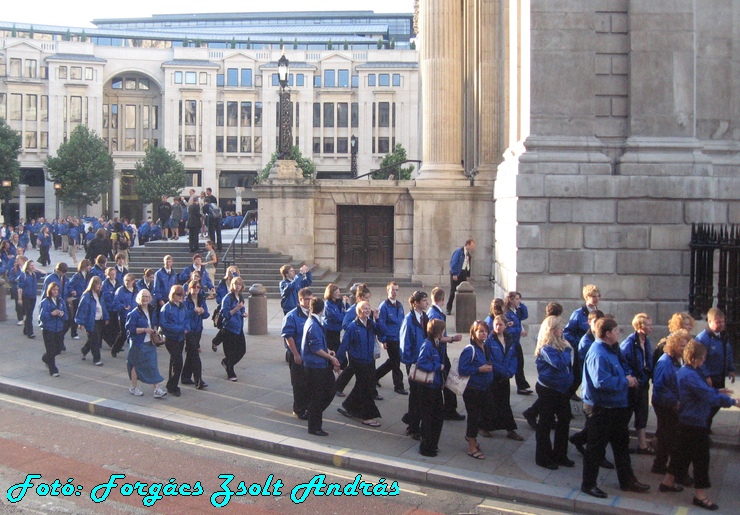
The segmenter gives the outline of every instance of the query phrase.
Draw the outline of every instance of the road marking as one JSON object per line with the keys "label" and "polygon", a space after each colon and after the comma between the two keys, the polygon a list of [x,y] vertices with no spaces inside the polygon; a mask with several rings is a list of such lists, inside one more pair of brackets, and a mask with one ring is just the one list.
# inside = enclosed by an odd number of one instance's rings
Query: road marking
{"label": "road marking", "polygon": [[88,410],[91,414],[95,415],[95,405],[102,402],[106,401],[108,399],[101,398],[95,399],[97,400],[91,401],[88,405]]}
{"label": "road marking", "polygon": [[348,448],[345,448],[341,449],[335,453],[332,459],[335,467],[341,467],[342,463],[342,457],[346,454],[352,450],[352,449]]}

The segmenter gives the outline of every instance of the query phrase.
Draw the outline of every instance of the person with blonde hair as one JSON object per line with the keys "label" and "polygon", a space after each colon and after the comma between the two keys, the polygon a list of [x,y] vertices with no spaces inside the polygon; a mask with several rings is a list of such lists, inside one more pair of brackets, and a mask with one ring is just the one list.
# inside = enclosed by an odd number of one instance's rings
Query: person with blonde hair
{"label": "person with blonde hair", "polygon": [[152,305],[153,297],[148,289],[140,289],[135,298],[136,307],[127,314],[125,324],[128,337],[129,347],[127,358],[127,369],[130,380],[129,394],[142,397],[143,393],[138,387],[138,381],[153,385],[153,398],[163,398],[168,392],[159,386],[163,379],[158,369],[157,350],[151,339],[151,335],[155,332],[158,324],[158,310]]}
{"label": "person with blonde hair", "polygon": [[341,337],[342,323],[346,313],[348,304],[348,298],[342,295],[339,286],[333,283],[329,283],[326,287],[324,294],[325,305],[322,317],[322,322],[326,335],[326,343],[329,350],[336,352],[341,344]]}
{"label": "person with blonde hair", "polygon": [[[724,312],[717,308],[711,308],[707,313],[707,328],[696,336],[696,341],[704,345],[706,349],[706,358],[701,370],[709,386],[718,389],[724,389],[726,378],[729,378],[731,383],[735,383],[735,370],[733,352],[725,326],[726,321]],[[714,407],[711,411],[709,419],[709,429],[711,430],[713,419],[720,407]]]}
{"label": "person with blonde hair", "polygon": [[[583,306],[573,311],[564,330],[564,337],[570,344],[574,350],[578,349],[580,340],[588,331],[590,326],[588,317],[589,313],[597,309],[601,296],[600,289],[595,285],[589,284],[582,287],[582,295],[585,301]],[[573,392],[577,392],[582,383],[582,376],[583,364],[579,352],[574,352],[573,370],[576,372],[574,381]],[[573,393],[571,400],[578,402],[582,401],[577,394]]]}
{"label": "person with blonde hair", "polygon": [[75,318],[75,322],[80,327],[84,327],[88,335],[87,341],[81,350],[82,356],[82,360],[85,360],[88,352],[92,353],[94,363],[97,367],[103,365],[100,355],[103,328],[108,324],[109,317],[107,309],[101,298],[102,282],[99,276],[93,276],[90,280],[86,289],[83,294],[79,304]]}
{"label": "person with blonde hair", "polygon": [[647,443],[646,428],[649,411],[649,382],[652,377],[653,370],[652,357],[652,348],[649,336],[653,330],[652,320],[647,313],[639,313],[632,319],[632,325],[635,331],[626,338],[620,345],[620,351],[625,361],[629,366],[638,382],[638,388],[630,391],[633,397],[630,407],[634,414],[634,425],[638,438],[638,447],[635,453],[640,454],[655,455],[655,450]]}
{"label": "person with blonde hair", "polygon": [[458,375],[470,377],[462,396],[467,414],[467,425],[465,439],[468,444],[468,456],[480,460],[486,459],[477,440],[478,431],[485,414],[492,410],[492,401],[490,391],[490,386],[493,380],[493,368],[487,343],[489,333],[488,326],[484,321],[476,320],[470,327],[470,344],[465,347],[461,353],[458,363]]}
{"label": "person with blonde hair", "polygon": [[426,384],[420,383],[419,395],[420,419],[420,442],[419,453],[424,456],[435,457],[438,453],[438,445],[444,421],[444,405],[442,389],[444,385],[443,373],[445,360],[445,347],[440,340],[444,334],[446,326],[444,321],[437,319],[431,319],[427,325],[427,337],[421,345],[416,365],[418,369],[426,372],[433,373],[433,382]]}
{"label": "person with blonde hair", "polygon": [[159,323],[165,338],[165,346],[170,356],[168,380],[166,384],[167,392],[178,398],[182,392],[178,386],[183,366],[183,352],[185,344],[185,339],[190,327],[189,321],[190,315],[184,304],[184,289],[180,284],[174,284],[170,290],[167,303],[161,307],[159,315]]}
{"label": "person with blonde hair", "polygon": [[[563,325],[561,317],[549,316],[542,323],[543,328],[534,353],[538,374],[536,387],[539,403],[539,415],[536,432],[536,465],[555,471],[559,465],[573,467],[576,463],[567,456],[569,424],[571,418],[570,405],[570,393],[574,378],[571,367],[572,357],[572,347],[563,337]],[[554,446],[550,439],[550,434],[554,424]]]}
{"label": "person with blonde hair", "polygon": [[227,374],[227,379],[236,383],[237,379],[234,368],[246,353],[246,342],[243,330],[244,319],[248,317],[243,296],[244,285],[242,278],[237,276],[231,280],[229,294],[224,297],[221,303],[220,313],[223,319],[223,351],[225,356],[221,363]]}

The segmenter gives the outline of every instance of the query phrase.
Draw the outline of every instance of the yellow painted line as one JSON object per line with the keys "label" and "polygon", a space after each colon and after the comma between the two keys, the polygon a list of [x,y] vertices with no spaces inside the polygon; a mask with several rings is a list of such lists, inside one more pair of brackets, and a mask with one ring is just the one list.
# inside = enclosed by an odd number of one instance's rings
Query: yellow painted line
{"label": "yellow painted line", "polygon": [[95,405],[101,402],[108,400],[103,398],[99,398],[90,402],[88,405],[88,410],[91,414],[95,415]]}
{"label": "yellow painted line", "polygon": [[482,504],[479,504],[478,507],[481,508],[493,510],[518,515],[537,515],[533,512],[528,512],[513,510],[498,506],[494,506]]}
{"label": "yellow painted line", "polygon": [[687,515],[689,512],[689,508],[684,506],[679,506],[676,511],[676,515]]}
{"label": "yellow painted line", "polygon": [[333,456],[333,463],[335,467],[340,467],[342,464],[342,457],[350,451],[353,449],[347,448],[343,448],[336,452]]}

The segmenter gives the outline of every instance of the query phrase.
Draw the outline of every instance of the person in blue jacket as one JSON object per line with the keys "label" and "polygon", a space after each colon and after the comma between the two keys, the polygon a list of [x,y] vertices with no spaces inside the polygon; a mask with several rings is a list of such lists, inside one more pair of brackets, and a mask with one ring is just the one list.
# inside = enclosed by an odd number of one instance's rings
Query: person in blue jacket
{"label": "person in blue jacket", "polygon": [[476,244],[473,239],[468,239],[463,246],[455,250],[451,256],[450,265],[450,294],[446,308],[446,314],[450,316],[457,288],[463,281],[465,281],[470,277],[472,268],[472,257],[471,253],[475,248]]}
{"label": "person in blue jacket", "polygon": [[201,276],[200,283],[208,293],[212,291],[216,288],[215,287],[205,266],[202,265],[202,257],[198,252],[192,256],[192,264],[185,267],[179,275],[178,280],[184,284],[190,281],[191,276],[194,271],[199,271]]}
{"label": "person in blue jacket", "polygon": [[137,293],[136,300],[137,307],[128,314],[126,320],[126,328],[129,344],[129,350],[127,356],[127,369],[131,383],[128,391],[135,396],[142,396],[143,392],[137,386],[138,381],[154,385],[153,397],[162,399],[168,392],[158,385],[164,380],[159,372],[157,360],[157,351],[151,340],[151,334],[155,332],[158,324],[158,310],[153,306],[151,293],[146,289],[142,289]]}
{"label": "person in blue jacket", "polygon": [[649,411],[649,382],[652,377],[652,357],[653,351],[649,336],[653,330],[652,319],[645,313],[638,313],[631,322],[635,332],[628,336],[620,345],[620,350],[625,361],[629,365],[638,381],[638,388],[631,392],[634,396],[630,404],[635,418],[634,425],[638,438],[637,454],[655,455],[655,450],[647,443],[646,428]]}
{"label": "person in blue jacket", "polygon": [[146,221],[143,221],[141,225],[139,226],[138,231],[139,245],[143,245],[149,240],[151,229],[151,221],[150,220]]}
{"label": "person in blue jacket", "polygon": [[91,278],[86,289],[83,294],[79,304],[75,318],[75,322],[80,327],[84,327],[88,335],[87,340],[81,351],[83,360],[85,360],[88,352],[92,353],[94,363],[97,367],[103,365],[100,354],[102,339],[102,332],[109,319],[107,309],[101,298],[102,282],[99,277],[96,276]]}
{"label": "person in blue jacket", "polygon": [[[370,302],[371,296],[371,292],[365,283],[355,283],[350,289],[351,294],[353,291],[356,302],[347,308],[342,324],[342,328],[345,332],[349,326],[356,319],[356,305],[361,301]],[[355,373],[352,363],[347,364],[343,363],[343,369],[336,381],[336,397],[345,397],[344,390]],[[377,389],[375,389],[375,395],[374,400],[384,400],[377,393]]]}
{"label": "person in blue jacket", "polygon": [[298,302],[298,291],[303,288],[308,287],[312,284],[312,275],[307,265],[303,265],[297,274],[293,266],[289,265],[284,265],[280,268],[280,272],[282,279],[279,285],[281,304],[284,314],[286,314],[297,306]]}
{"label": "person in blue jacket", "polygon": [[332,351],[336,352],[340,346],[341,340],[342,323],[347,311],[348,303],[348,297],[342,295],[339,287],[335,283],[331,283],[326,286],[324,296],[325,306],[323,311],[322,322],[326,335],[327,347]]}
{"label": "person in blue jacket", "polygon": [[168,380],[166,384],[167,392],[177,397],[182,393],[178,385],[183,366],[183,353],[186,336],[189,330],[189,314],[183,303],[184,297],[184,288],[177,284],[171,287],[168,297],[168,302],[160,309],[159,318],[159,324],[165,339],[165,347],[170,355]]}
{"label": "person in blue jacket", "polygon": [[484,322],[478,320],[473,322],[470,329],[470,343],[461,352],[458,363],[458,375],[469,377],[463,396],[467,414],[467,425],[465,439],[468,443],[468,456],[482,461],[485,457],[477,440],[478,431],[485,414],[493,409],[490,388],[493,378],[493,368],[491,363],[490,352],[486,343],[489,333],[488,325]]}
{"label": "person in blue jacket", "polygon": [[[444,405],[443,415],[445,420],[461,421],[466,419],[465,415],[457,412],[458,403],[457,397],[451,390],[443,387]],[[445,291],[438,287],[432,289],[431,296],[432,302],[430,307],[427,312],[429,320],[438,319],[446,322],[446,315],[443,309],[445,298]],[[461,341],[463,336],[459,334],[449,337],[446,331],[440,341],[444,347],[445,365],[443,372],[443,380],[446,382],[451,366],[447,350],[447,345],[451,343]]]}
{"label": "person in blue jacket", "polygon": [[[570,344],[573,349],[577,349],[582,336],[589,330],[588,314],[598,308],[601,296],[599,288],[591,283],[582,288],[582,295],[585,301],[583,306],[573,311],[564,330],[564,337]],[[575,378],[573,390],[577,391],[581,384],[583,366],[580,354],[574,351],[574,358],[573,369],[575,373]],[[580,399],[574,392],[572,399],[579,403]]]}
{"label": "person in blue jacket", "polygon": [[695,495],[694,493],[693,504],[701,508],[714,511],[720,507],[708,499],[707,491],[711,486],[709,475],[710,463],[709,419],[712,408],[727,408],[738,405],[739,399],[730,397],[731,390],[718,389],[707,384],[705,377],[700,371],[706,360],[707,347],[696,341],[690,341],[686,346],[683,353],[684,364],[676,374],[679,394],[678,429],[678,441],[675,470],[677,475],[682,476],[686,475],[689,465],[693,465]]}
{"label": "person in blue jacket", "polygon": [[221,362],[226,372],[228,379],[235,382],[237,378],[234,368],[246,353],[246,342],[243,330],[244,319],[248,317],[243,298],[244,285],[241,277],[234,277],[231,282],[229,294],[225,296],[222,302],[220,311],[223,321],[223,350],[225,357]]}
{"label": "person in blue jacket", "polygon": [[[422,291],[414,291],[409,299],[410,312],[404,317],[399,334],[401,354],[401,362],[406,366],[407,376],[410,371],[411,365],[416,363],[422,343],[427,337],[427,327],[429,320],[426,313],[429,303],[428,294]],[[407,425],[406,434],[416,440],[420,438],[419,428],[420,420],[420,412],[419,399],[421,386],[414,382],[409,381],[409,389],[408,408],[407,413],[403,415],[402,420]]]}
{"label": "person in blue jacket", "polygon": [[333,371],[339,370],[339,362],[334,353],[328,348],[321,320],[321,315],[325,304],[322,299],[312,298],[309,305],[310,317],[304,326],[301,359],[304,369],[308,394],[307,416],[308,424],[308,433],[317,436],[328,436],[328,432],[323,430],[323,413],[331,403],[334,396],[334,378]]}
{"label": "person in blue jacket", "polygon": [[181,375],[181,384],[194,385],[196,389],[202,390],[209,386],[202,380],[202,365],[200,357],[200,344],[203,328],[203,321],[210,316],[206,301],[206,297],[198,280],[192,279],[188,285],[188,289],[184,301],[184,305],[188,313],[188,331],[185,338],[185,350],[186,356]]}
{"label": "person in blue jacket", "polygon": [[74,340],[79,340],[78,329],[77,325],[74,320],[79,304],[81,298],[88,284],[89,278],[91,278],[90,272],[91,268],[90,260],[84,259],[78,263],[77,271],[67,283],[66,291],[64,295],[68,302],[70,323],[71,327],[70,334]]}
{"label": "person in blue jacket", "polygon": [[95,263],[92,267],[90,271],[91,276],[100,277],[101,282],[106,280],[107,276],[105,271],[107,267],[107,258],[104,254],[100,254],[95,257]]}
{"label": "person in blue jacket", "polygon": [[112,350],[115,346],[116,340],[120,329],[118,312],[120,307],[116,304],[115,293],[122,285],[116,281],[116,269],[113,267],[107,267],[105,270],[106,277],[102,284],[101,295],[101,300],[107,309],[109,316],[109,322],[105,327],[102,334],[103,340]]}
{"label": "person in blue jacket", "polygon": [[65,300],[60,296],[60,289],[58,283],[50,283],[46,290],[45,296],[40,305],[40,319],[45,349],[42,360],[47,366],[51,376],[58,377],[59,373],[55,360],[56,356],[60,354],[62,350],[64,334],[67,325],[68,313]]}
{"label": "person in blue jacket", "polygon": [[18,229],[18,237],[19,247],[24,249],[24,251],[27,251],[30,243],[29,237],[29,233],[25,229],[24,225],[19,224]]}
{"label": "person in blue jacket", "polygon": [[127,334],[125,325],[127,316],[129,312],[136,308],[136,304],[135,300],[139,290],[136,283],[134,274],[128,273],[123,278],[123,284],[116,289],[114,294],[113,303],[117,311],[117,319],[119,327],[118,332],[111,353],[112,357],[116,357],[118,353],[122,350],[127,338]]}
{"label": "person in blue jacket", "polygon": [[49,265],[51,261],[49,254],[50,248],[52,244],[52,236],[48,226],[43,226],[38,238],[39,252],[39,263],[43,266]]}
{"label": "person in blue jacket", "polygon": [[521,338],[525,337],[529,334],[522,326],[522,321],[528,318],[528,310],[526,306],[521,300],[521,294],[515,291],[509,292],[504,300],[504,314],[507,320],[507,327],[506,332],[508,336],[516,346],[517,362],[517,368],[515,376],[515,380],[517,387],[517,393],[521,395],[530,395],[533,393],[530,386],[524,374],[524,356],[521,343]]}
{"label": "person in blue jacket", "polygon": [[443,411],[444,405],[442,390],[444,383],[443,374],[445,359],[445,350],[439,339],[444,335],[446,324],[440,319],[429,320],[427,327],[427,337],[422,343],[416,363],[417,369],[424,372],[433,373],[433,381],[427,384],[419,383],[420,431],[420,442],[419,453],[424,456],[435,457],[438,453],[438,445],[444,421]]}
{"label": "person in blue jacket", "polygon": [[[704,345],[708,351],[705,363],[701,368],[701,372],[707,380],[707,385],[720,389],[725,387],[727,376],[731,383],[735,383],[735,371],[733,351],[725,330],[725,314],[717,308],[711,308],[707,314],[707,328],[696,336],[696,341]],[[709,427],[711,430],[713,417],[719,412],[719,407],[715,407],[710,411]]]}
{"label": "person in blue jacket", "polygon": [[583,392],[584,412],[587,416],[588,441],[584,461],[581,491],[593,497],[606,498],[607,494],[597,486],[599,467],[608,444],[612,446],[619,484],[622,490],[640,493],[648,491],[651,487],[637,480],[632,469],[629,448],[629,436],[628,425],[631,414],[628,403],[628,389],[638,387],[637,379],[626,371],[618,346],[619,329],[616,320],[609,318],[604,318],[596,321],[595,332],[597,339],[589,350],[584,364],[583,381]]}
{"label": "person in blue jacket", "polygon": [[389,372],[391,372],[395,392],[404,395],[408,395],[408,391],[404,387],[403,374],[400,367],[401,362],[400,349],[400,330],[404,317],[403,303],[397,297],[399,287],[397,282],[391,281],[386,286],[387,298],[379,305],[379,319],[385,325],[386,331],[381,342],[382,346],[386,349],[388,356],[387,360],[377,368],[376,372],[378,381]]}
{"label": "person in blue jacket", "polygon": [[46,275],[38,270],[36,270],[34,260],[28,260],[22,265],[21,272],[17,278],[17,291],[20,305],[22,305],[25,319],[23,334],[29,338],[35,338],[33,326],[33,315],[36,303],[38,281]]}
{"label": "person in blue jacket", "polygon": [[166,303],[173,285],[178,284],[178,276],[173,267],[173,259],[171,255],[165,255],[163,258],[163,267],[158,270],[155,274],[154,289],[153,293],[160,308]]}
{"label": "person in blue jacket", "polygon": [[374,401],[376,380],[374,361],[376,337],[384,335],[385,327],[377,319],[377,312],[374,313],[368,301],[362,301],[356,304],[356,319],[350,324],[345,332],[337,355],[340,363],[345,363],[349,360],[355,372],[355,384],[352,390],[346,397],[338,411],[348,417],[360,419],[364,425],[371,427],[379,427],[380,423],[375,419],[381,416]]}
{"label": "person in blue jacket", "polygon": [[[574,467],[576,463],[567,457],[569,422],[572,417],[570,407],[570,391],[573,381],[571,346],[563,337],[563,325],[560,317],[549,316],[542,322],[543,328],[540,333],[534,354],[538,373],[536,388],[539,401],[539,417],[536,433],[536,465],[555,471],[559,466]],[[554,443],[550,441],[550,431],[555,428]]]}
{"label": "person in blue jacket", "polygon": [[307,385],[305,371],[302,361],[302,340],[305,324],[309,318],[309,309],[313,294],[309,288],[303,288],[298,292],[299,305],[284,316],[282,322],[281,333],[286,351],[286,360],[288,364],[293,395],[293,415],[302,420],[307,420],[307,412],[309,400],[309,390]]}

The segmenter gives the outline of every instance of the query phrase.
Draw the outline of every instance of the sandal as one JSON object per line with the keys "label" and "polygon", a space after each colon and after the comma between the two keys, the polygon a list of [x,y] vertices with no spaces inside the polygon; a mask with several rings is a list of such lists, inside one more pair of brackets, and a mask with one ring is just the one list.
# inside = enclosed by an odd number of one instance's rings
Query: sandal
{"label": "sandal", "polygon": [[472,453],[470,452],[466,453],[471,457],[478,460],[483,460],[486,458],[485,457],[482,452],[480,452],[479,450]]}
{"label": "sandal", "polygon": [[701,499],[696,498],[698,497],[693,497],[693,503],[694,505],[707,510],[714,511],[718,510],[719,506],[711,501],[707,498]]}
{"label": "sandal", "polygon": [[[481,444],[476,442],[476,447],[479,452],[481,449]],[[471,442],[471,438],[470,440],[466,435],[465,440],[468,444],[469,443]]]}
{"label": "sandal", "polygon": [[364,420],[366,421],[362,421],[362,424],[367,426],[377,428],[375,427],[379,427],[382,425],[380,423],[374,420]]}
{"label": "sandal", "polygon": [[478,432],[479,435],[488,438],[492,438],[492,436],[491,432],[488,431],[483,429],[479,429]]}

